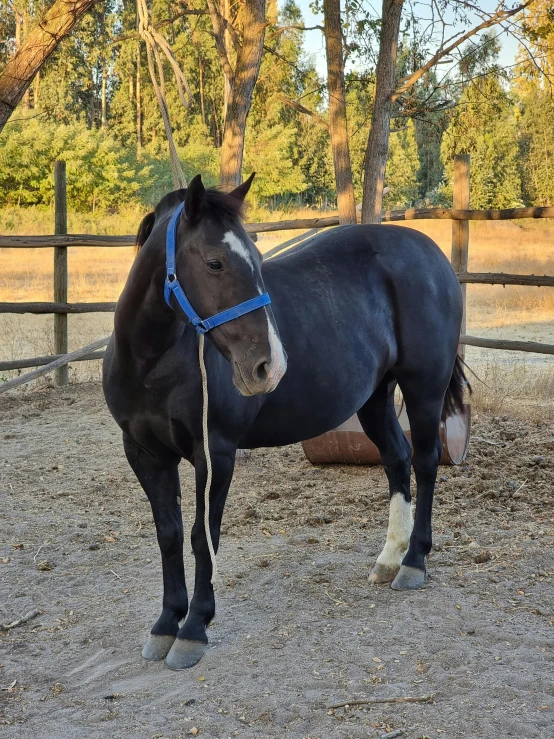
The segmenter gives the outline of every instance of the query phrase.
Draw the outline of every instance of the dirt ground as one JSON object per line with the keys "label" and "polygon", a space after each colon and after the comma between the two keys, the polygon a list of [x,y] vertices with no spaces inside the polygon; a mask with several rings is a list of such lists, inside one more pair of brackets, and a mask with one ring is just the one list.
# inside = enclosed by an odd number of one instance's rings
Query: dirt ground
{"label": "dirt ground", "polygon": [[[430,581],[424,591],[403,594],[368,584],[367,575],[384,541],[388,511],[385,477],[381,468],[311,467],[299,446],[257,451],[237,468],[224,520],[216,619],[210,631],[211,648],[197,667],[178,673],[141,659],[141,647],[160,609],[161,581],[160,562],[148,505],[124,459],[119,432],[103,404],[100,386],[96,383],[1,397],[0,457],[2,605],[0,621],[7,625],[34,608],[41,612],[31,621],[3,632],[0,679],[3,706],[2,733],[8,739],[183,738],[193,736],[216,738],[360,739],[364,737],[457,738],[554,737],[554,602],[552,548],[554,540],[554,426],[480,414],[475,420],[469,458],[461,468],[441,467],[434,518],[435,546],[429,560]],[[192,521],[192,469],[183,465],[183,512],[188,530]],[[421,702],[378,702],[356,705],[355,700],[419,697]],[[329,708],[349,701],[349,707]]]}

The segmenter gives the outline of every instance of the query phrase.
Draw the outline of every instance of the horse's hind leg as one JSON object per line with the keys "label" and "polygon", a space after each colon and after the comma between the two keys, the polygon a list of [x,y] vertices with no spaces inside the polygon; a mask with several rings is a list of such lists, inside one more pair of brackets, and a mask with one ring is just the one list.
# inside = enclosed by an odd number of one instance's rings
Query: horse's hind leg
{"label": "horse's hind leg", "polygon": [[386,375],[371,397],[358,413],[359,420],[366,434],[379,450],[389,483],[390,501],[389,520],[386,543],[376,562],[369,579],[375,583],[392,582],[399,571],[403,557],[408,547],[412,525],[410,483],[410,469],[411,449],[398,421],[394,406],[394,390],[397,382],[390,375]]}
{"label": "horse's hind leg", "polygon": [[127,458],[150,502],[153,514],[161,556],[164,588],[162,613],[153,627],[149,638],[142,652],[143,657],[150,660],[161,660],[165,658],[173,643],[179,628],[179,622],[187,615],[188,599],[185,581],[183,558],[183,531],[178,470],[178,458],[166,461],[156,460],[134,445],[128,438],[124,436],[124,447]]}
{"label": "horse's hind leg", "polygon": [[[196,477],[196,515],[191,536],[191,541],[196,565],[194,593],[186,621],[178,633],[177,638],[166,659],[166,665],[172,669],[180,670],[190,668],[199,661],[207,648],[208,640],[206,629],[215,614],[215,601],[212,580],[212,564],[205,531],[204,517],[205,507],[205,492],[207,473],[202,443],[195,445],[194,454]],[[210,436],[210,455],[212,467],[212,481],[209,498],[210,504],[209,525],[214,551],[218,551],[221,524],[225,502],[234,470],[236,447],[212,432]]]}
{"label": "horse's hind leg", "polygon": [[433,499],[438,466],[442,451],[442,446],[439,435],[440,422],[444,398],[444,390],[448,382],[442,383],[439,377],[424,378],[415,374],[405,375],[398,375],[399,383],[402,390],[410,423],[411,436],[413,449],[413,466],[416,479],[417,493],[415,519],[408,550],[402,562],[402,566],[391,587],[397,590],[415,589],[423,586],[426,572],[425,559],[432,547],[432,530],[431,523]]}

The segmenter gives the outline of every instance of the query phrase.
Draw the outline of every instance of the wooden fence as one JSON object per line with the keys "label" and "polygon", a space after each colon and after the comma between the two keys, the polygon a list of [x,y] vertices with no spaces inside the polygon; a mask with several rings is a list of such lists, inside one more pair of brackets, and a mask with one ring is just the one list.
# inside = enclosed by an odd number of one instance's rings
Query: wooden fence
{"label": "wooden fence", "polygon": [[[461,284],[464,302],[464,312],[460,344],[486,348],[532,352],[554,355],[554,345],[532,342],[480,338],[466,335],[466,284],[523,285],[541,287],[554,287],[554,276],[521,275],[500,273],[471,273],[467,272],[469,245],[469,221],[488,221],[533,218],[554,218],[554,207],[517,208],[498,210],[470,210],[470,155],[458,155],[454,163],[454,188],[453,209],[429,208],[388,211],[382,216],[384,222],[432,219],[448,219],[452,221],[452,243],[451,262]],[[0,248],[54,248],[53,302],[0,302],[0,313],[54,314],[54,334],[55,356],[50,356],[0,362],[0,371],[14,370],[45,365],[67,354],[68,340],[67,322],[69,314],[115,311],[116,302],[69,303],[67,291],[68,279],[67,247],[126,247],[135,245],[135,235],[123,236],[74,235],[67,234],[67,208],[65,162],[55,162],[55,236],[0,236]],[[338,216],[331,217],[245,224],[246,232],[256,234],[288,230],[312,230],[299,238],[304,238],[321,229],[339,225]],[[56,370],[56,384],[67,384],[67,365]],[[73,361],[100,359],[104,356],[104,351],[93,351]],[[270,252],[271,254],[289,247],[300,239],[291,239]]]}

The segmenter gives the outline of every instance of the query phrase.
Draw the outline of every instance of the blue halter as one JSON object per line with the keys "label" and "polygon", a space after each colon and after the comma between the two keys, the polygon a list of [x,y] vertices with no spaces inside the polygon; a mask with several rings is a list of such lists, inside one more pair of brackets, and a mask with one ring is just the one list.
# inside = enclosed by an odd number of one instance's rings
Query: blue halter
{"label": "blue halter", "polygon": [[177,208],[172,215],[166,232],[166,278],[164,286],[164,295],[167,305],[172,308],[171,301],[171,295],[173,294],[181,308],[198,333],[203,334],[216,327],[270,304],[271,300],[268,293],[266,292],[206,319],[201,319],[190,303],[176,275],[175,259],[176,233],[178,221],[184,206],[184,201]]}

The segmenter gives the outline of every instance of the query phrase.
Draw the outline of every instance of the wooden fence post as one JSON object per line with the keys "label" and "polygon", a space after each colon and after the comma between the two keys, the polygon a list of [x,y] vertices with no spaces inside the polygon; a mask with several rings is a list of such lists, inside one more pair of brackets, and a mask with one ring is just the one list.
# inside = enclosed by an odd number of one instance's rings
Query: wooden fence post
{"label": "wooden fence post", "polygon": [[[66,180],[66,161],[56,161],[54,165],[55,209],[55,235],[67,235],[67,203]],[[68,299],[68,278],[67,247],[56,247],[54,249],[54,301],[66,303]],[[57,355],[68,354],[68,319],[67,314],[54,314],[54,353]],[[68,384],[68,368],[66,364],[55,371],[55,384],[59,386]]]}
{"label": "wooden fence post", "polygon": [[[459,154],[454,157],[453,209],[469,210],[470,204],[470,154]],[[469,222],[465,220],[452,220],[452,227],[451,265],[457,274],[467,272],[468,262],[469,232]],[[466,334],[466,283],[461,286],[463,302],[463,313],[461,329],[461,334]],[[460,344],[459,349],[460,356],[465,357],[465,347]]]}

